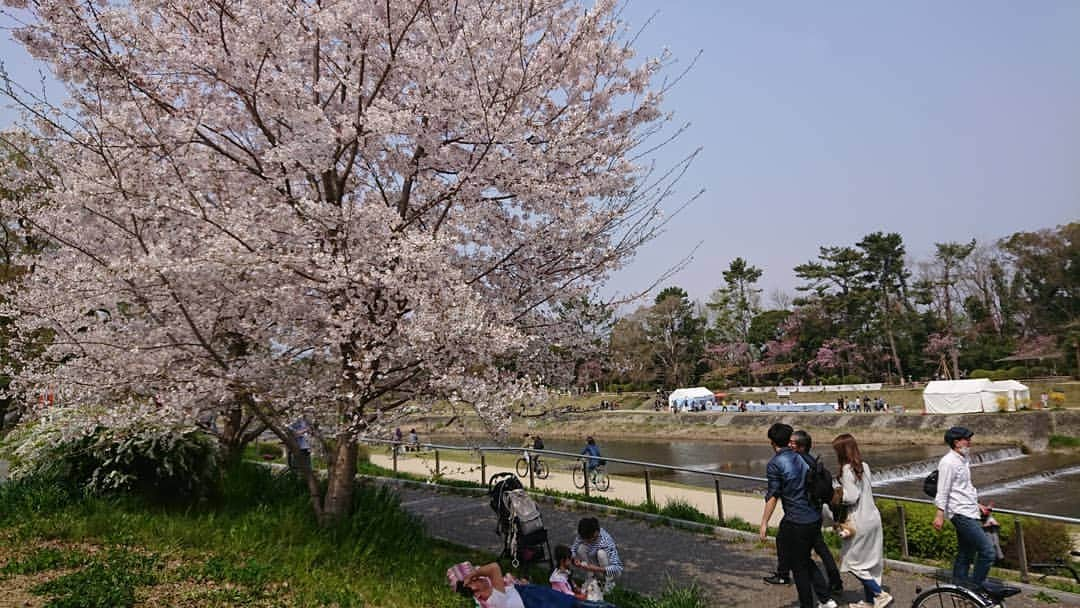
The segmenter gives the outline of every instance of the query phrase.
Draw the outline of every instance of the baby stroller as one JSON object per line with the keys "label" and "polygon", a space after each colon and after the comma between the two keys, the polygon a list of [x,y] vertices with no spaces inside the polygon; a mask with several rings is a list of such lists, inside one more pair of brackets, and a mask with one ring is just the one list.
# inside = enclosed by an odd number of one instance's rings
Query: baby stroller
{"label": "baby stroller", "polygon": [[490,478],[488,494],[491,507],[497,517],[496,533],[503,538],[503,550],[498,558],[509,557],[515,569],[522,564],[546,562],[551,569],[554,565],[547,532],[536,504],[526,492],[515,474],[511,472],[496,473]]}

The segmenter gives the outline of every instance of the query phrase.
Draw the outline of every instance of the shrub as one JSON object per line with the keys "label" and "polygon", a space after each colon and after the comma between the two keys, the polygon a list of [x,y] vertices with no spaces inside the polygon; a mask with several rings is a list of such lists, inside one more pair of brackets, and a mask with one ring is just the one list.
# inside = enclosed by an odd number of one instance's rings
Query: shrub
{"label": "shrub", "polygon": [[283,452],[283,447],[281,444],[272,442],[257,442],[254,446],[256,454],[261,458],[267,460],[273,460],[281,457]]}
{"label": "shrub", "polygon": [[864,378],[862,376],[855,374],[850,374],[842,377],[840,384],[861,384],[864,382]]}
{"label": "shrub", "polygon": [[[1021,519],[1028,563],[1045,563],[1068,555],[1072,545],[1071,539],[1067,527],[1061,523],[1030,519]],[[1014,526],[1002,526],[1001,533],[1001,542],[1005,565],[1014,568],[1018,566],[1019,560],[1018,544]]]}
{"label": "shrub", "polygon": [[1064,393],[1056,391],[1051,391],[1049,394],[1049,401],[1053,407],[1063,407],[1065,402],[1066,397]]}
{"label": "shrub", "polygon": [[[911,555],[928,559],[951,560],[956,552],[956,539],[949,522],[945,523],[945,528],[939,533],[932,525],[935,510],[932,505],[912,504],[905,504],[908,546]],[[895,559],[900,557],[901,553],[899,526],[899,514],[895,504],[878,501],[878,507],[881,514],[884,534],[885,555]]]}
{"label": "shrub", "polygon": [[992,370],[978,369],[974,369],[968,374],[968,378],[973,379],[991,379],[996,372]]}
{"label": "shrub", "polygon": [[[205,496],[215,488],[219,479],[217,442],[194,428],[170,422],[162,417],[123,416],[125,412],[113,411],[99,419],[88,412],[59,407],[41,419],[22,427],[8,437],[3,447],[12,462],[10,474],[14,478],[41,477],[94,494],[121,492],[136,493],[157,500],[189,499]],[[101,419],[106,419],[116,426],[105,426]]]}

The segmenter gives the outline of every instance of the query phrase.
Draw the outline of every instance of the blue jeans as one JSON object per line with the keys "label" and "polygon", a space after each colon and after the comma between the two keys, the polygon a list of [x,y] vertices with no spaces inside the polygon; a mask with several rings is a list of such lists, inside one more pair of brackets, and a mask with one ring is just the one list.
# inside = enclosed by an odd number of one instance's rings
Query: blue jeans
{"label": "blue jeans", "polygon": [[878,583],[873,579],[858,579],[862,584],[864,591],[864,598],[867,603],[873,604],[875,597],[881,594],[882,589]]}
{"label": "blue jeans", "polygon": [[[980,586],[985,580],[996,557],[996,552],[992,540],[984,531],[980,520],[960,515],[955,515],[950,519],[957,533],[957,553],[953,566],[952,578],[954,583],[960,583],[969,582]],[[970,577],[967,575],[974,558],[974,569]]]}

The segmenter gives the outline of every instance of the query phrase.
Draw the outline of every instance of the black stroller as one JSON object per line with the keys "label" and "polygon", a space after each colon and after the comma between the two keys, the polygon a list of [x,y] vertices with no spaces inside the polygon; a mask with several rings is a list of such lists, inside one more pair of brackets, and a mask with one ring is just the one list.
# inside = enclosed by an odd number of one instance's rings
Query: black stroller
{"label": "black stroller", "polygon": [[497,517],[496,533],[503,538],[503,549],[499,558],[509,557],[514,568],[524,564],[546,562],[550,568],[555,568],[547,531],[543,524],[540,513],[534,501],[525,491],[517,476],[513,472],[496,473],[490,478],[488,494],[491,507]]}

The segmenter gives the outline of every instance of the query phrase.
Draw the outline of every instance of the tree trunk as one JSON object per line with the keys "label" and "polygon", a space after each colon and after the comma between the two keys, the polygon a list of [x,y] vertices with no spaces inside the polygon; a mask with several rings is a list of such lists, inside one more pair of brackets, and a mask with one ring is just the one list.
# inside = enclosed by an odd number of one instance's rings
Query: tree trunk
{"label": "tree trunk", "polygon": [[342,432],[336,438],[335,456],[332,463],[328,464],[328,480],[326,496],[323,502],[322,523],[326,524],[342,519],[351,509],[356,471],[356,462],[358,454],[358,446],[355,438],[349,432]]}
{"label": "tree trunk", "polygon": [[894,366],[901,379],[903,378],[903,372],[901,363],[896,346],[894,335],[891,322],[891,308],[887,290],[883,295],[884,305],[884,318],[886,331]]}
{"label": "tree trunk", "polygon": [[1076,377],[1080,380],[1080,340],[1074,340],[1074,347],[1076,356],[1077,372]]}
{"label": "tree trunk", "polygon": [[219,437],[219,443],[222,449],[224,459],[227,464],[232,465],[240,462],[244,446],[243,437],[243,415],[242,408],[237,404],[230,408],[225,414],[223,431]]}

